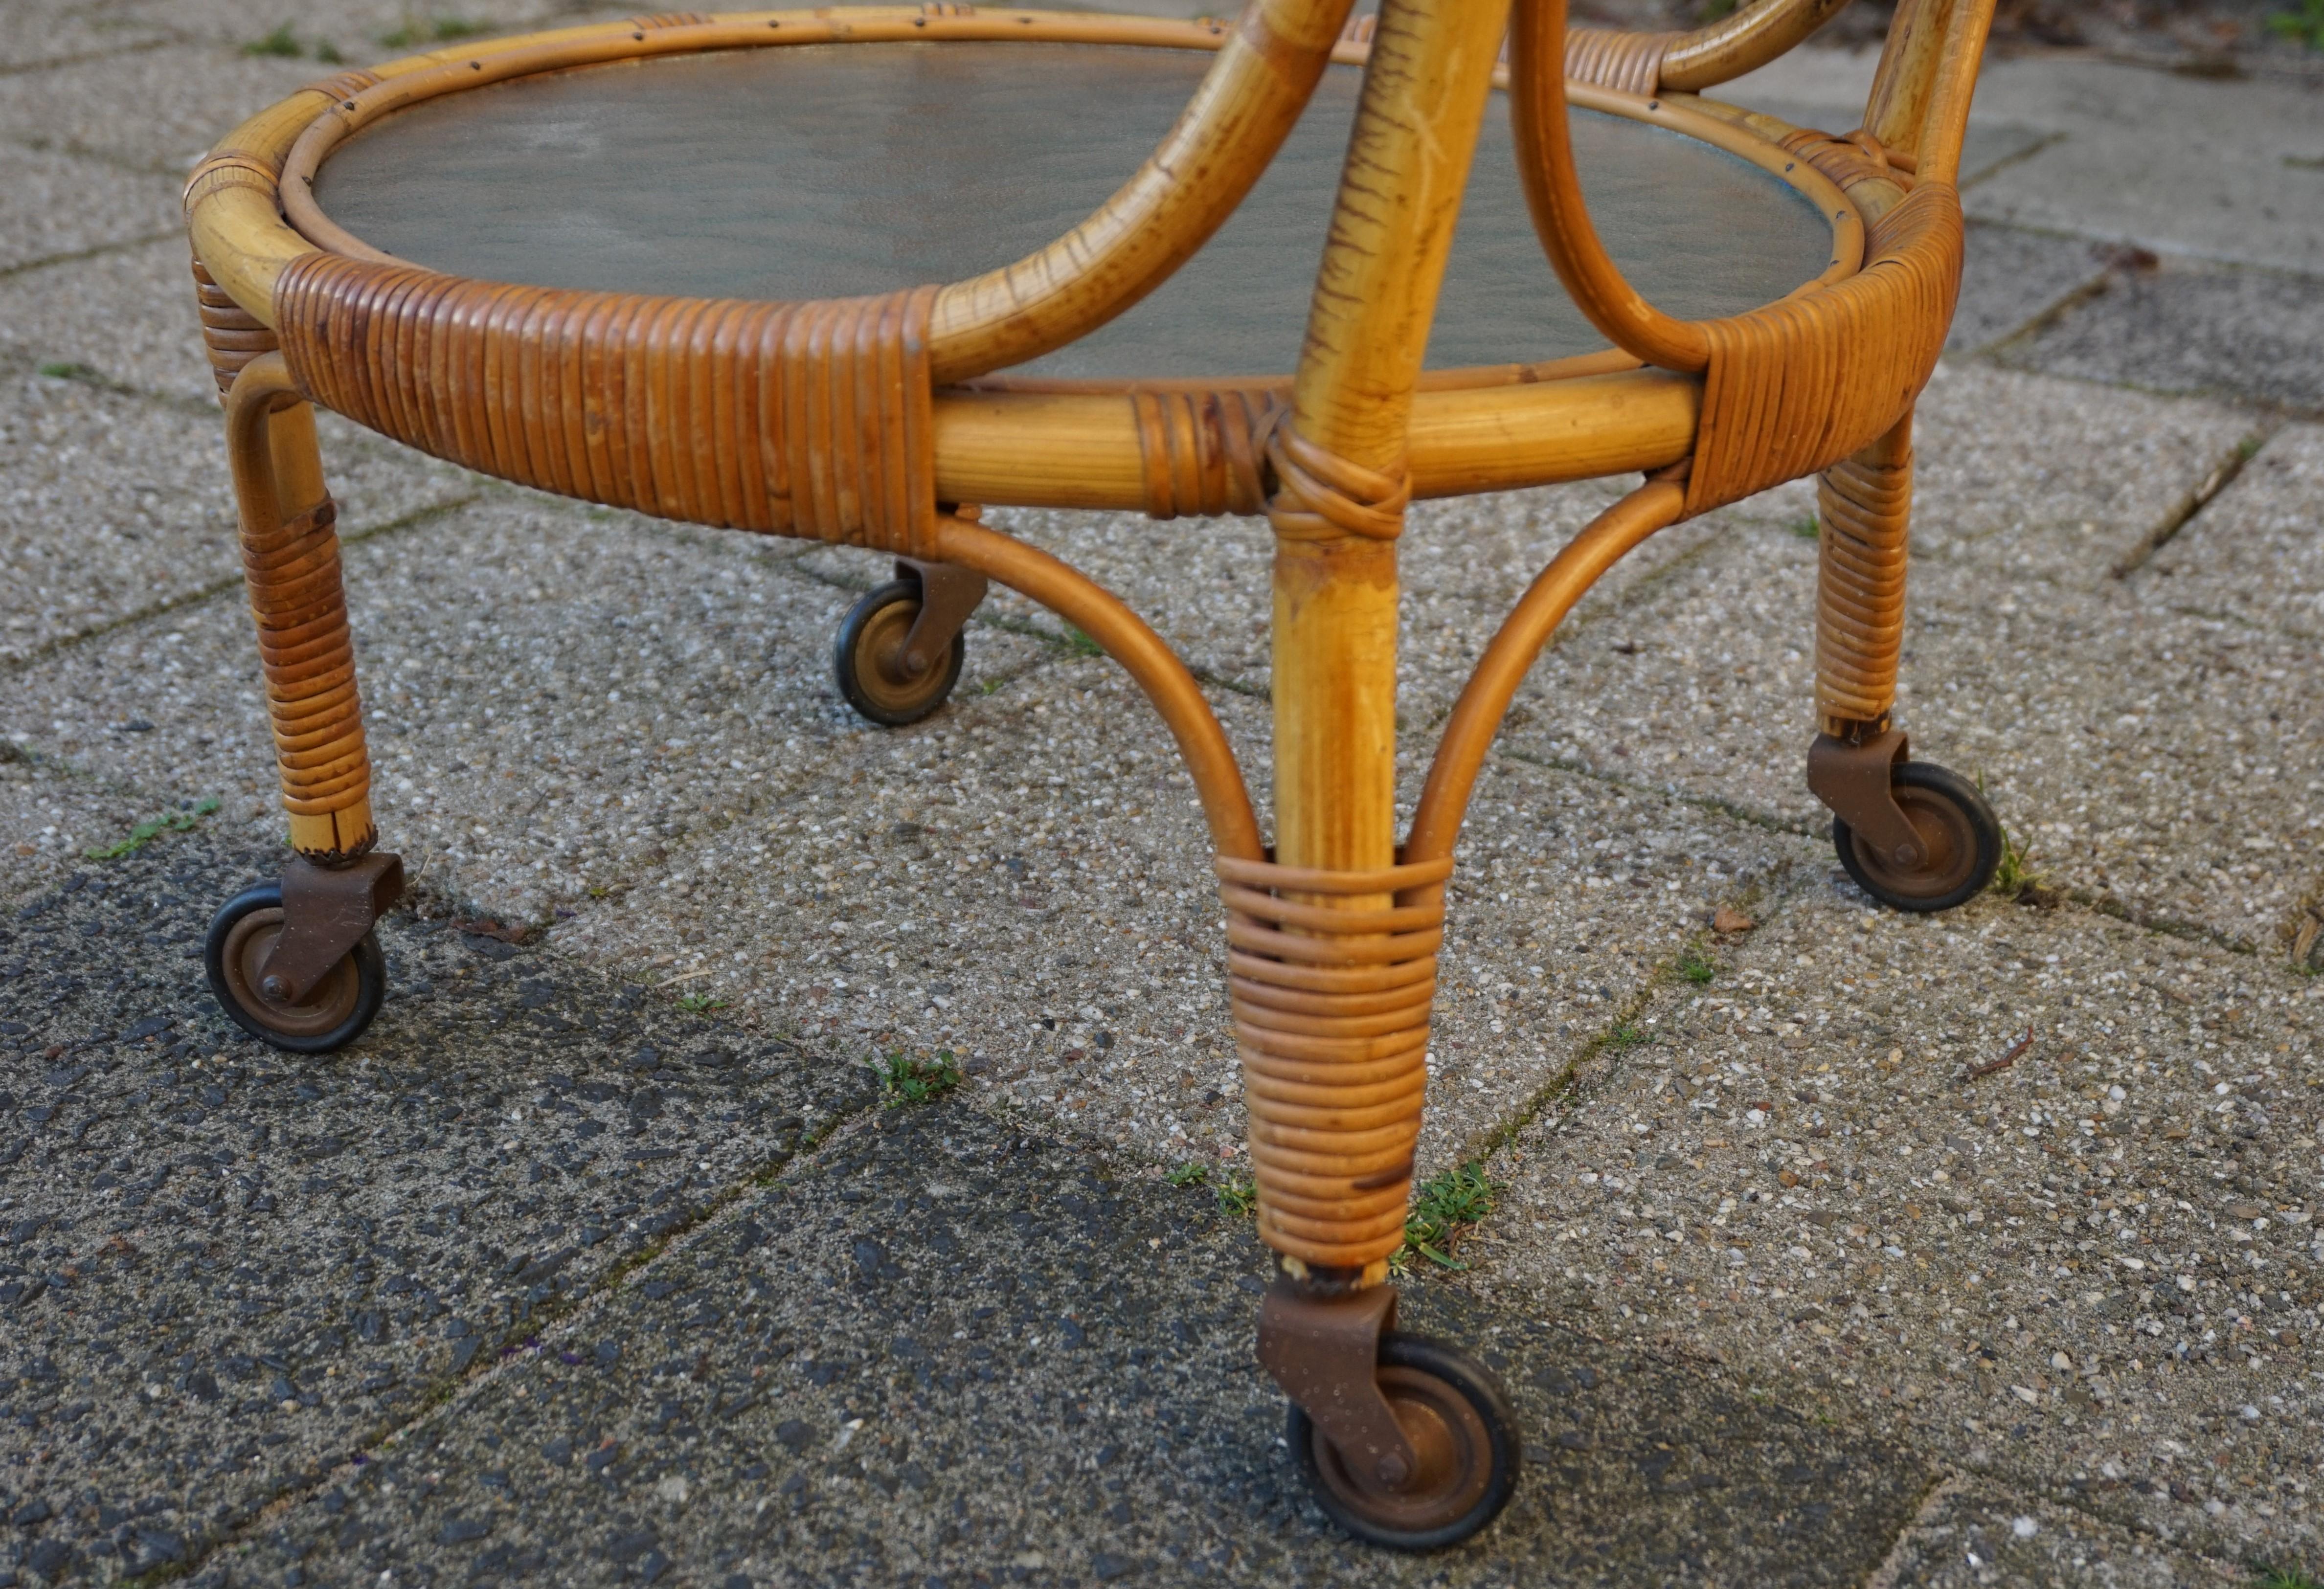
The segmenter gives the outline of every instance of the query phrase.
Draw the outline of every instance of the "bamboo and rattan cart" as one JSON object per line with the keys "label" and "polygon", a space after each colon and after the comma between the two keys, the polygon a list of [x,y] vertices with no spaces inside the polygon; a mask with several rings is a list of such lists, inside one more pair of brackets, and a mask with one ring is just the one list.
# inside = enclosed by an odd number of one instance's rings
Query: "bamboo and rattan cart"
{"label": "bamboo and rattan cart", "polygon": [[[1092,637],[1139,683],[1174,734],[1206,811],[1228,921],[1230,997],[1244,1069],[1260,1230],[1280,1269],[1260,1312],[1259,1356],[1290,1398],[1291,1440],[1323,1509],[1364,1539],[1414,1549],[1464,1539],[1496,1516],[1516,1482],[1518,1438],[1493,1376],[1453,1347],[1396,1332],[1388,1263],[1403,1240],[1447,882],[1470,791],[1514,692],[1565,612],[1613,563],[1662,528],[1792,479],[1820,474],[1821,541],[1811,788],[1831,808],[1839,859],[1869,894],[1900,909],[1945,909],[1983,888],[1999,859],[1998,824],[1973,786],[1910,756],[1891,716],[1901,637],[1914,401],[1946,339],[1961,264],[1957,163],[1993,0],[1901,0],[1860,129],[1835,137],[1699,96],[1796,45],[1846,0],[1763,0],[1693,33],[1567,32],[1563,0],[1468,6],[1397,0],[1351,24],[1351,0],[1255,0],[1231,23],[926,6],[648,17],[449,49],[327,79],[247,121],[201,162],[185,194],[202,323],[224,399],[242,538],[295,859],[219,912],[207,947],[210,983],[237,1023],[288,1051],[330,1052],[365,1029],[386,991],[374,923],[401,890],[401,863],[378,848],[339,560],[310,404],[472,468],[556,492],[702,524],[844,543],[893,555],[899,574],[851,611],[836,645],[841,690],[867,718],[901,725],[938,709],[959,675],[965,624],[992,580],[1047,606]],[[1209,52],[1209,66],[1159,146],[1087,218],[1013,262],[964,280],[841,298],[647,291],[493,276],[398,258],[351,231],[325,161],[395,169],[394,129],[531,84],[616,84],[597,68],[671,60],[872,60],[1070,46],[1102,77],[1129,51]],[[1221,726],[1185,666],[1123,602],[1060,560],[981,523],[982,503],[1141,510],[1156,518],[1265,512],[1273,528],[1274,842],[1270,846]],[[1408,501],[1637,472],[1646,477],[1560,551],[1499,627],[1449,719],[1407,833],[1394,832],[1398,541]],[[1750,169],[1813,216],[1815,262],[1731,312],[1683,319],[1650,302],[1615,263],[1582,198],[1571,106]],[[1338,64],[1355,84],[1326,222],[1295,265],[1225,289],[1299,295],[1264,314],[1294,372],[1056,373],[1209,250],[1268,170]],[[1545,360],[1424,368],[1476,149],[1495,90],[1505,95],[1525,212],[1572,300],[1611,347]],[[1688,213],[1678,253],[1720,255],[1719,213]],[[453,201],[443,256],[493,226]],[[1180,302],[1182,331],[1230,306]],[[680,251],[645,246],[641,280]]]}

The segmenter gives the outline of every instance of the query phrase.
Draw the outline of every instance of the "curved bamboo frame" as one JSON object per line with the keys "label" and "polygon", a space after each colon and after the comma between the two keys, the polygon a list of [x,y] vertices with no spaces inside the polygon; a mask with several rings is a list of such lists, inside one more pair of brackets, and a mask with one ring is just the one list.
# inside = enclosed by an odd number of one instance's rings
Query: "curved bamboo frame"
{"label": "curved bamboo frame", "polygon": [[[1668,524],[1779,480],[1823,472],[1818,705],[1828,734],[1886,727],[1900,636],[1912,403],[1941,342],[1958,279],[1960,219],[1950,185],[1992,0],[1903,0],[1862,130],[1837,138],[1698,96],[1798,43],[1846,0],[1769,0],[1686,35],[1565,34],[1563,0],[1518,0],[1501,68],[1497,15],[1400,0],[1350,27],[1347,0],[1255,0],[1235,24],[930,6],[640,18],[438,51],[326,81],[250,119],[199,166],[185,195],[209,344],[227,392],[231,449],[295,845],[328,862],[370,843],[368,783],[337,558],[306,395],[438,453],[553,489],[713,523],[872,546],[973,568],[1066,617],[1132,675],[1170,729],[1202,799],[1218,859],[1264,1233],[1289,1274],[1331,1292],[1379,1283],[1402,1237],[1447,880],[1471,792],[1516,690],[1568,611],[1616,561]],[[1078,228],[1027,259],[968,280],[877,298],[775,306],[570,293],[471,282],[402,265],[340,229],[313,203],[312,175],[349,133],[428,97],[533,73],[704,50],[897,40],[1020,40],[1209,50],[1217,59],[1155,156]],[[1366,77],[1297,371],[1192,381],[1062,381],[991,373],[1071,342],[1131,306],[1199,249],[1250,190],[1333,61],[1363,61]],[[1572,162],[1567,107],[1577,103],[1688,134],[1757,163],[1812,201],[1833,228],[1831,262],[1784,300],[1724,321],[1665,316],[1628,286],[1596,238]],[[1232,748],[1192,674],[1126,604],[1060,560],[980,525],[966,502],[1144,510],[1156,517],[1267,510],[1275,528],[1276,848],[1268,848]],[[1409,501],[1619,473],[1652,473],[1557,554],[1490,641],[1444,729],[1405,844],[1393,832],[1397,540]],[[1424,372],[1420,363],[1480,118],[1492,87],[1508,88],[1529,205],[1549,260],[1613,350],[1545,364]]]}

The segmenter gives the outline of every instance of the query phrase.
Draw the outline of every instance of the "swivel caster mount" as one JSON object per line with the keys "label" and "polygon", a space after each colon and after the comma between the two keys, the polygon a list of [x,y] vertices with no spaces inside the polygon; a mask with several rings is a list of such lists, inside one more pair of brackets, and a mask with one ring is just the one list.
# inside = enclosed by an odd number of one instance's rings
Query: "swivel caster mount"
{"label": "swivel caster mount", "polygon": [[835,679],[844,698],[862,717],[883,726],[902,727],[927,718],[944,703],[958,682],[965,659],[965,623],[987,593],[985,576],[952,565],[899,558],[894,580],[866,593],[848,611],[836,636],[834,656]]}
{"label": "swivel caster mount", "polygon": [[1991,884],[2002,857],[2003,835],[1998,819],[1973,783],[1936,764],[1911,761],[1904,734],[1892,729],[1854,742],[1820,734],[1809,751],[1809,788],[1833,811],[1832,839],[1841,866],[1866,893],[1893,908],[1923,914],[1952,908],[1977,896]]}
{"label": "swivel caster mount", "polygon": [[1413,1553],[1449,1548],[1481,1531],[1499,1515],[1513,1493],[1523,1452],[1515,1418],[1495,1377],[1481,1364],[1446,1343],[1392,1330],[1397,1296],[1387,1285],[1333,1299],[1308,1295],[1286,1278],[1277,1280],[1261,1309],[1259,1356],[1289,1397],[1286,1437],[1316,1504],[1339,1526],[1363,1542]]}
{"label": "swivel caster mount", "polygon": [[303,1054],[331,1053],[356,1039],[375,1018],[384,999],[387,969],[373,925],[401,895],[403,882],[400,857],[374,852],[342,868],[326,868],[296,858],[279,880],[258,884],[230,899],[214,917],[204,947],[205,968],[214,995],[225,1013],[247,1033],[282,1051]]}

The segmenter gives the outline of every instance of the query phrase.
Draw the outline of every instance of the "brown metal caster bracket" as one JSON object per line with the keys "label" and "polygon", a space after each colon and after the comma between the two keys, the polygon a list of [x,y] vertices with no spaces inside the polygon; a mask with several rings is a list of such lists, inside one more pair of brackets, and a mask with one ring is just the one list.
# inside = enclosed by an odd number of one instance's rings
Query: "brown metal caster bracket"
{"label": "brown metal caster bracket", "polygon": [[984,574],[958,565],[899,557],[895,562],[897,579],[919,586],[919,608],[911,628],[894,657],[895,683],[908,684],[923,677],[941,664],[954,640],[988,592],[989,582]]}
{"label": "brown metal caster bracket", "polygon": [[1369,1474],[1383,1487],[1393,1490],[1406,1484],[1417,1469],[1418,1456],[1378,1382],[1380,1336],[1393,1327],[1397,1298],[1393,1287],[1383,1285],[1335,1298],[1313,1296],[1287,1277],[1277,1276],[1267,1292],[1259,1318],[1258,1361],[1337,1449],[1350,1468]]}
{"label": "brown metal caster bracket", "polygon": [[1910,873],[1923,866],[1927,858],[1922,837],[1892,792],[1895,767],[1909,759],[1909,745],[1904,731],[1891,729],[1858,740],[1845,740],[1820,732],[1810,747],[1807,766],[1807,787],[1866,844],[1899,871]]}
{"label": "brown metal caster bracket", "polygon": [[356,945],[402,895],[405,881],[399,855],[374,851],[340,868],[322,868],[303,858],[293,858],[281,876],[282,925],[280,936],[258,973],[257,987],[267,998],[288,1004],[298,1004]]}

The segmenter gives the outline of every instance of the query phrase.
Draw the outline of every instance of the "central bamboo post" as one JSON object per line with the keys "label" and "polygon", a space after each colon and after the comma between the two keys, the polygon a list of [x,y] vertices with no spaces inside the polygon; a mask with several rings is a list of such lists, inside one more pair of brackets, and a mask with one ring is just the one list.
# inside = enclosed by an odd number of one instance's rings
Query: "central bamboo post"
{"label": "central bamboo post", "polygon": [[[1421,1105],[1446,862],[1398,868],[1396,857],[1397,542],[1409,494],[1406,460],[1409,414],[1501,37],[1504,10],[1490,0],[1387,0],[1374,41],[1312,304],[1291,410],[1268,444],[1274,492],[1273,674],[1277,844],[1273,864],[1219,860],[1229,913],[1231,990],[1244,1065],[1260,1231],[1305,1295],[1344,1297],[1381,1283],[1402,1238]],[[1297,1336],[1277,1296],[1261,1323],[1262,1358],[1302,1406],[1316,1397]],[[1370,1385],[1368,1348],[1357,1379]]]}
{"label": "central bamboo post", "polygon": [[[1289,424],[1318,457],[1323,484],[1373,510],[1376,521],[1358,533],[1279,494],[1273,511],[1277,535],[1273,582],[1273,680],[1277,860],[1282,865],[1342,870],[1379,869],[1394,863],[1397,575],[1394,537],[1402,522],[1408,416],[1501,37],[1505,7],[1452,0],[1388,0],[1381,12],[1309,317]],[[1383,903],[1359,896],[1351,907]]]}

